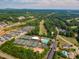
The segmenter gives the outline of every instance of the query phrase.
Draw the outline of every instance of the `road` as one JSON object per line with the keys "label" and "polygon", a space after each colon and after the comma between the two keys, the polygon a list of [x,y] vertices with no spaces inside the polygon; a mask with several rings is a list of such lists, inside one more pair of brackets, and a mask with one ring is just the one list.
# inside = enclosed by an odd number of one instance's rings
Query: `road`
{"label": "road", "polygon": [[51,48],[48,54],[47,59],[52,59],[54,56],[56,49],[56,43],[54,42],[52,43],[50,48]]}
{"label": "road", "polygon": [[72,48],[79,48],[76,46],[72,43],[63,38],[62,36],[58,35],[57,38],[59,38],[65,42],[73,46]]}
{"label": "road", "polygon": [[3,52],[1,50],[0,52],[0,56],[5,58],[8,59],[19,59],[17,58],[16,58]]}
{"label": "road", "polygon": [[17,26],[24,25],[29,22],[36,20],[36,19],[32,20],[28,20],[27,22],[18,22],[7,26],[3,28],[0,28],[0,30],[6,29],[12,27]]}
{"label": "road", "polygon": [[18,22],[10,25],[5,26],[7,27],[0,28],[0,30],[6,29],[11,27],[20,25],[22,23]]}
{"label": "road", "polygon": [[56,29],[58,33],[57,37],[59,40],[59,38],[65,42],[73,46],[72,48],[78,49],[79,48],[72,43],[68,41],[61,36],[59,34],[59,30],[56,26]]}

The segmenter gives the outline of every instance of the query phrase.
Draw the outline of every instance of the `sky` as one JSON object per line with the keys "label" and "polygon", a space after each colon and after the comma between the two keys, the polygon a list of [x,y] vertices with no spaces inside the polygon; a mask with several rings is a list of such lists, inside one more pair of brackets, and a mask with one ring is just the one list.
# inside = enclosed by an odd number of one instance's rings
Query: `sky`
{"label": "sky", "polygon": [[0,0],[0,9],[9,8],[23,9],[79,9],[79,0]]}

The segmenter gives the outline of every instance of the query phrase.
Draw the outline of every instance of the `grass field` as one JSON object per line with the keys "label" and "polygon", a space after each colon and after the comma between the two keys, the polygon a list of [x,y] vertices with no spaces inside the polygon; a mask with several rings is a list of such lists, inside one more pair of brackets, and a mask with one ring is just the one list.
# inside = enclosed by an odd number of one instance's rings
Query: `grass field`
{"label": "grass field", "polygon": [[71,29],[76,29],[78,27],[76,26],[71,26]]}
{"label": "grass field", "polygon": [[77,42],[76,38],[71,37],[67,37],[63,36],[62,37],[72,43],[77,46],[79,46],[78,42]]}
{"label": "grass field", "polygon": [[63,45],[68,44],[66,42],[60,39],[57,39],[56,43],[57,41],[57,46],[58,48],[62,48]]}
{"label": "grass field", "polygon": [[47,30],[45,28],[44,24],[44,20],[42,20],[39,25],[40,29],[39,31],[39,35],[43,35],[43,34],[47,35]]}

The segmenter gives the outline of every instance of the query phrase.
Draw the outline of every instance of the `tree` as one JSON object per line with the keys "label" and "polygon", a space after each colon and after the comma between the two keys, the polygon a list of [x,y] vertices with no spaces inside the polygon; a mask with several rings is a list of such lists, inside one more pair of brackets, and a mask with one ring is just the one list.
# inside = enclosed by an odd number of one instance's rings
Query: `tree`
{"label": "tree", "polygon": [[79,28],[78,26],[77,37],[78,38],[76,38],[79,43]]}
{"label": "tree", "polygon": [[77,54],[76,59],[79,59],[79,55],[78,56]]}

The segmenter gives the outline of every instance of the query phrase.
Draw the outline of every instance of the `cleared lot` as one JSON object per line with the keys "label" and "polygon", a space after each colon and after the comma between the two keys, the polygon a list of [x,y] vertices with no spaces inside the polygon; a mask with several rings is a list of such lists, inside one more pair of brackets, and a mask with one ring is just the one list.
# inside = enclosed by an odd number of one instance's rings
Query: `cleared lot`
{"label": "cleared lot", "polygon": [[43,34],[47,35],[47,30],[46,30],[44,25],[44,21],[43,19],[40,23],[39,28],[40,26],[39,35],[43,35]]}
{"label": "cleared lot", "polygon": [[76,42],[76,38],[71,37],[67,37],[63,36],[62,37],[72,43],[77,46],[79,45],[77,41]]}

